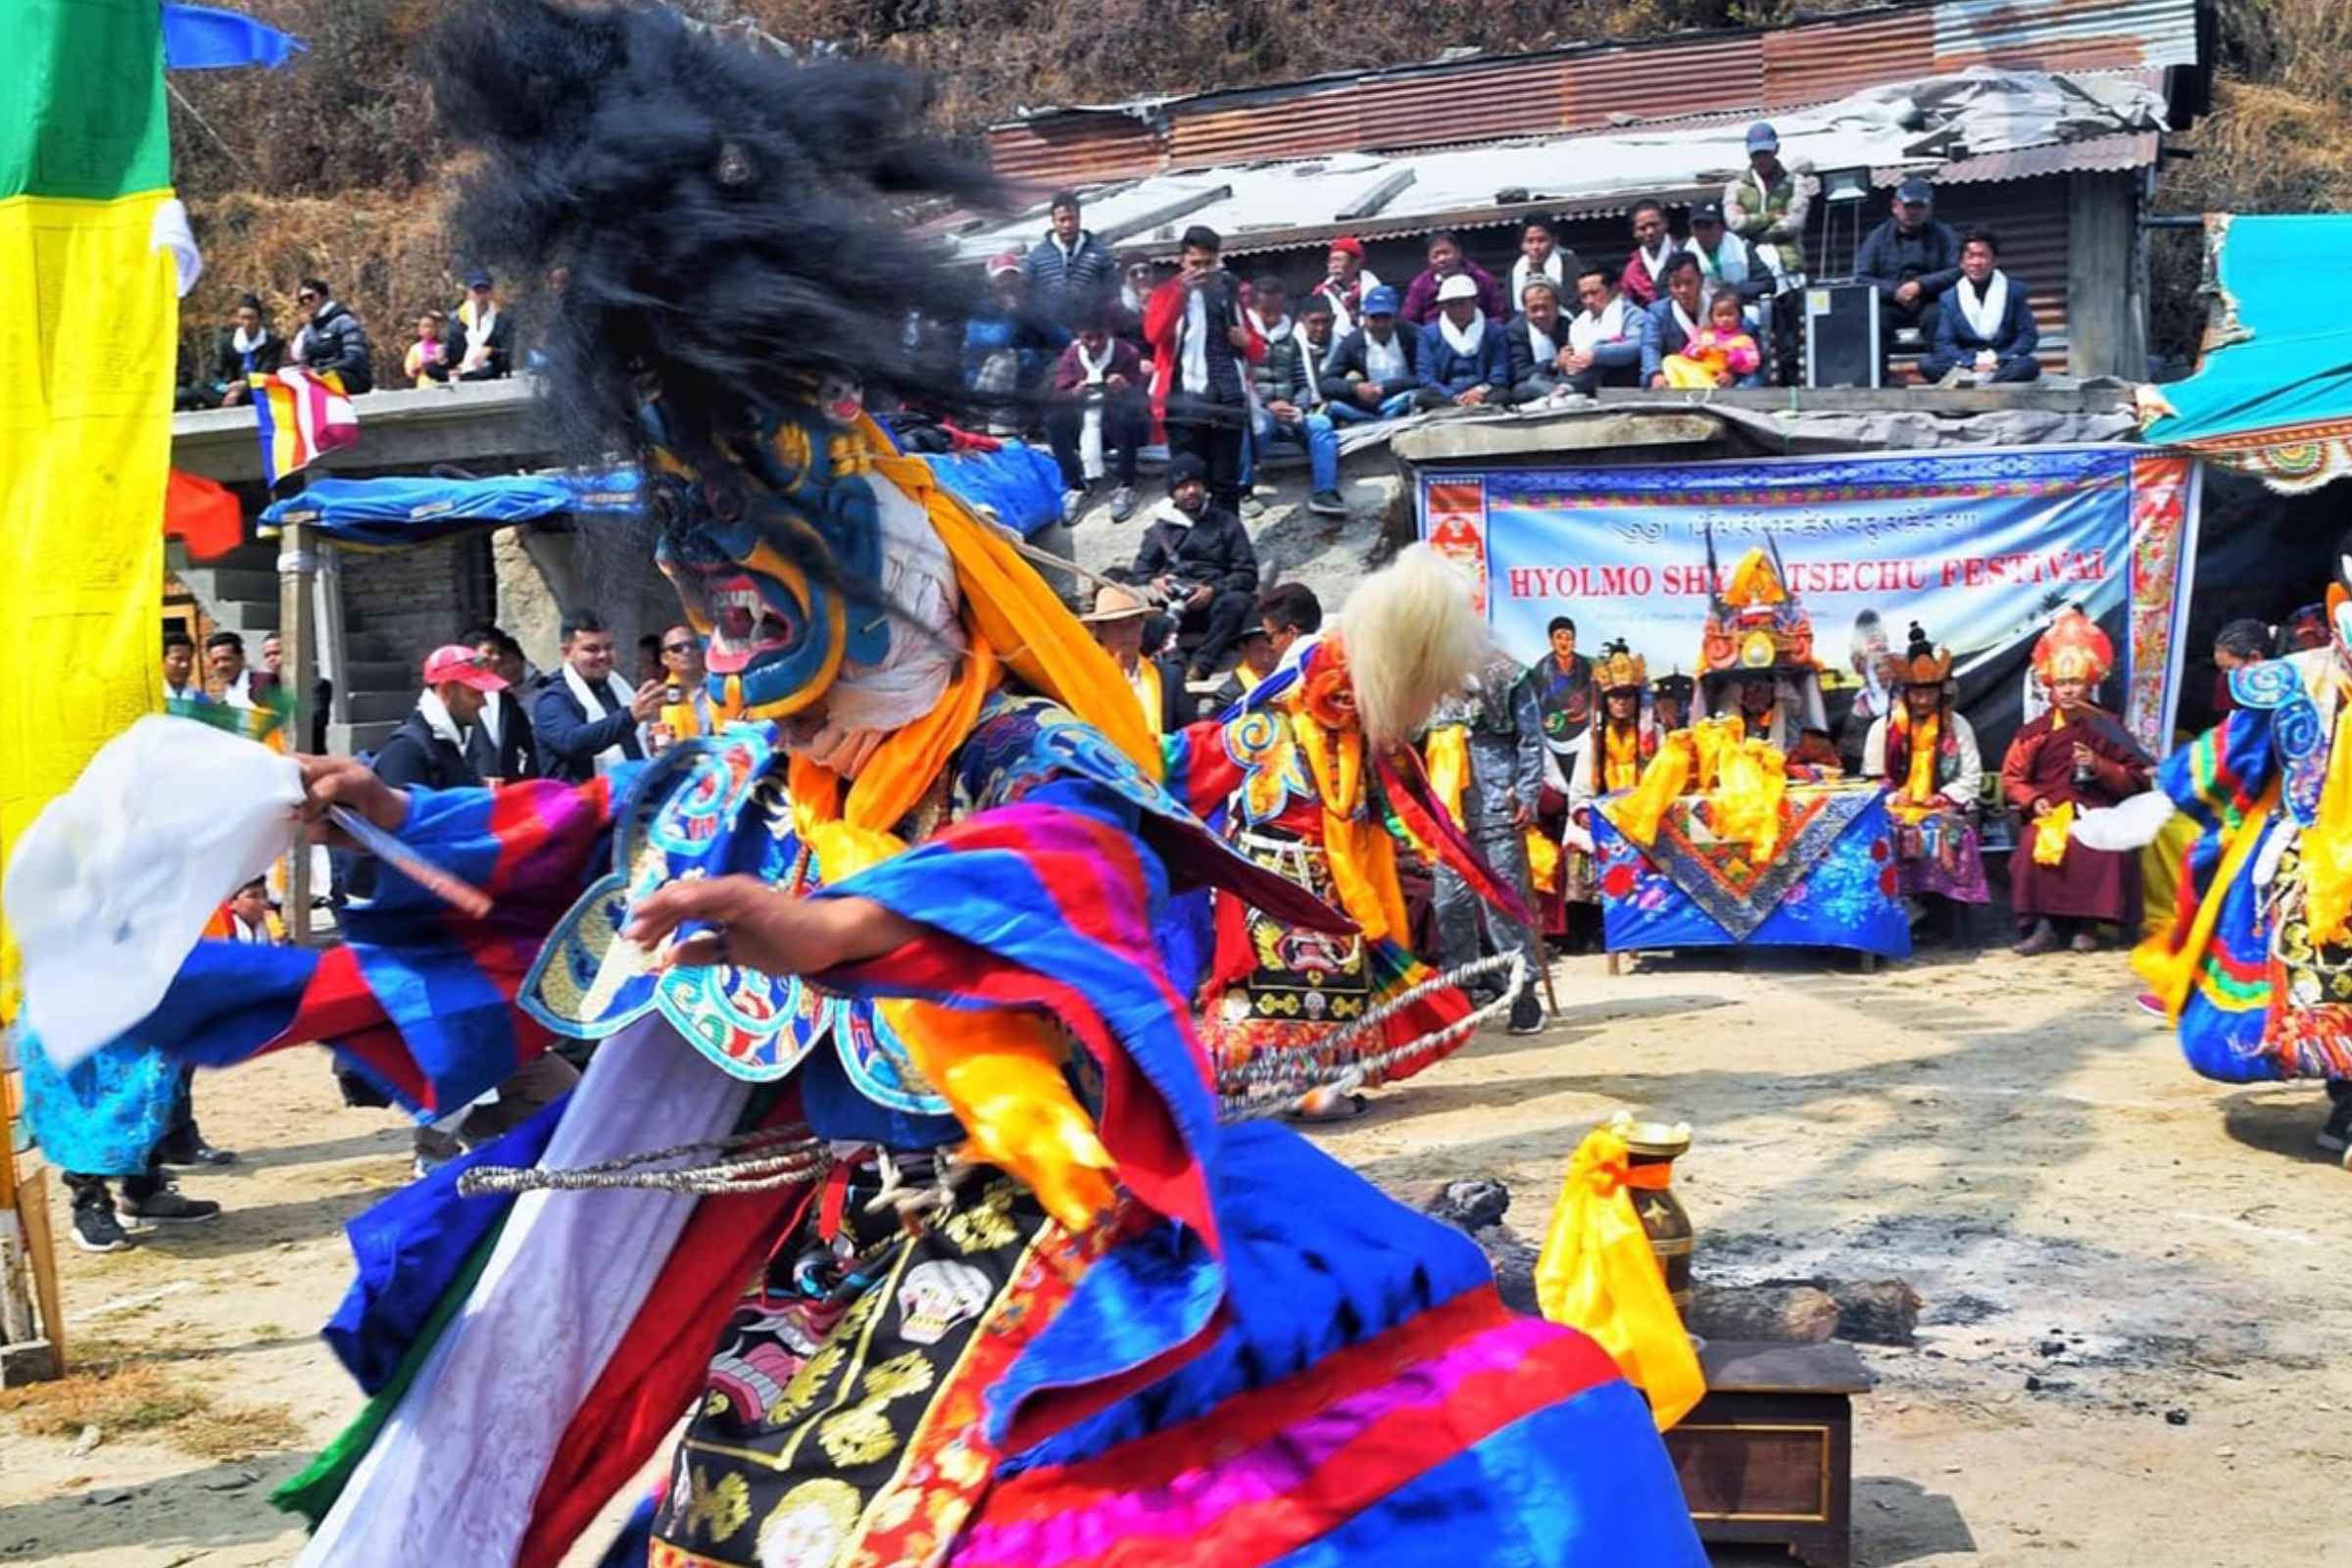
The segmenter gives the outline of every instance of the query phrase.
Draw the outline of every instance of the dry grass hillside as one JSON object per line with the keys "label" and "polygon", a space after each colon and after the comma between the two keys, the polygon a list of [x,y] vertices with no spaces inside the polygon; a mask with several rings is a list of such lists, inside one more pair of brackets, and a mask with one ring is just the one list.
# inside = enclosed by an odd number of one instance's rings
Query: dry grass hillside
{"label": "dry grass hillside", "polygon": [[[286,323],[296,277],[324,275],[385,347],[404,343],[416,311],[455,302],[459,268],[441,231],[439,183],[450,154],[435,134],[420,46],[441,15],[466,0],[241,0],[241,9],[302,36],[311,49],[280,72],[187,74],[172,77],[176,176],[209,258],[208,274],[185,312],[191,348],[206,344],[241,291],[254,289]],[[1564,41],[1778,22],[1798,9],[1794,0],[685,0],[680,8],[710,23],[747,21],[790,45],[885,54],[932,74],[942,128],[960,137],[1027,106],[1253,82],[1427,58],[1449,46],[1516,51]],[[2195,156],[2168,165],[2159,203],[2169,212],[2352,210],[2352,6],[2341,0],[2222,0],[2222,76],[2214,114],[2180,141]],[[2182,232],[2159,239],[2159,346],[2176,350],[2194,344],[2196,238]],[[1812,1],[1806,13],[1849,9],[1856,0]]]}

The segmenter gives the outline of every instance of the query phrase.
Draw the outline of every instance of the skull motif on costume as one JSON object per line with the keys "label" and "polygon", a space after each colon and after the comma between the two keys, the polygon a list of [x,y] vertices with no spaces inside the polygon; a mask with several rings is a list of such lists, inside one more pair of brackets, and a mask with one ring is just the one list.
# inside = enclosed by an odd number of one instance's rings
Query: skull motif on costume
{"label": "skull motif on costume", "polygon": [[910,1268],[900,1289],[899,1299],[902,1313],[901,1336],[916,1345],[937,1344],[952,1328],[983,1311],[994,1291],[987,1275],[973,1264],[935,1258]]}

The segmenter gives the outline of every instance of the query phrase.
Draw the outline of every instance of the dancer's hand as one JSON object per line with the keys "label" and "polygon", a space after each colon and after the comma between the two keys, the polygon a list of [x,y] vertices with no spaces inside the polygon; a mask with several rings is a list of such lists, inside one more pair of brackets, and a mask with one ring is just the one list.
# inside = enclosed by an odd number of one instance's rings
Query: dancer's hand
{"label": "dancer's hand", "polygon": [[703,922],[710,926],[679,943],[666,955],[665,966],[699,966],[727,963],[777,975],[808,974],[880,956],[911,940],[920,929],[874,901],[853,897],[814,899],[786,896],[760,878],[740,874],[669,884],[636,906],[622,935],[642,947],[655,948],[687,922]]}
{"label": "dancer's hand", "polygon": [[388,832],[397,832],[407,821],[410,804],[409,794],[387,784],[356,759],[297,754],[294,759],[301,770],[306,797],[297,811],[318,841],[336,848],[359,848],[325,817],[329,807],[340,805]]}

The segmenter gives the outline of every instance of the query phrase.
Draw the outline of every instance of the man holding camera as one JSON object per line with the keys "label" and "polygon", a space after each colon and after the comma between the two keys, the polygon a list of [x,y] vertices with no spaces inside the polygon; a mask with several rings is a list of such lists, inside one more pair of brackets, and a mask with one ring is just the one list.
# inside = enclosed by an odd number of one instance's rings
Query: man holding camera
{"label": "man holding camera", "polygon": [[1259,567],[1248,533],[1237,514],[1210,504],[1205,466],[1195,453],[1174,456],[1167,472],[1168,499],[1146,531],[1132,569],[1132,581],[1148,590],[1179,623],[1179,645],[1191,645],[1191,680],[1208,679],[1219,671],[1254,609]]}

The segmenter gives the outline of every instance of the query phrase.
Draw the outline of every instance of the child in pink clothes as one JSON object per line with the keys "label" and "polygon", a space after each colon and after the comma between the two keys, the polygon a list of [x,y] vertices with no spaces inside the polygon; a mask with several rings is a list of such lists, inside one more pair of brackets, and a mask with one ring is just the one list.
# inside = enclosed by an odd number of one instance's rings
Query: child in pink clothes
{"label": "child in pink clothes", "polygon": [[1682,353],[1665,356],[1660,366],[1670,387],[1694,389],[1733,385],[1758,368],[1760,354],[1754,337],[1747,331],[1738,292],[1728,287],[1718,290],[1709,303],[1707,325],[1690,339]]}

